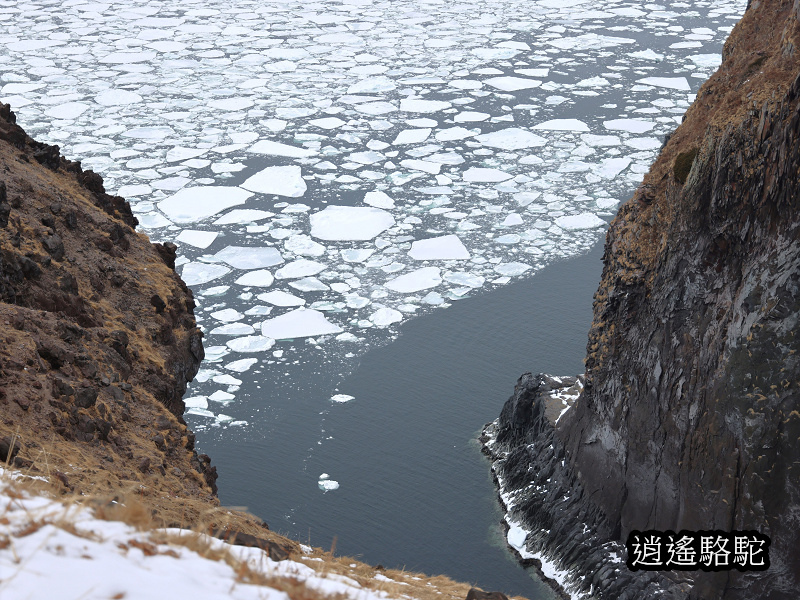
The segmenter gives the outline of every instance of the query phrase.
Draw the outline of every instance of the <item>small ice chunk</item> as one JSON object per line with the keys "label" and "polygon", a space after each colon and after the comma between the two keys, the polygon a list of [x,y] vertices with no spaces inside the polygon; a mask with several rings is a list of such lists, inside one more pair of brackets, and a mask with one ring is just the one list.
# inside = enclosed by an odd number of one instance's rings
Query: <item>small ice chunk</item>
{"label": "small ice chunk", "polygon": [[349,263],[361,263],[368,259],[376,250],[370,249],[344,249],[346,250],[339,250],[343,260]]}
{"label": "small ice chunk", "polygon": [[476,136],[478,134],[463,127],[453,127],[438,131],[435,135],[436,141],[454,141]]}
{"label": "small ice chunk", "polygon": [[533,127],[534,129],[541,130],[563,131],[584,132],[588,132],[589,128],[587,124],[580,120],[576,119],[552,119],[539,124]]}
{"label": "small ice chunk", "polygon": [[518,276],[523,274],[532,268],[530,265],[518,262],[512,262],[508,263],[499,263],[494,269],[498,274],[506,276]]}
{"label": "small ice chunk", "polygon": [[204,155],[208,151],[205,149],[189,148],[180,146],[176,146],[167,151],[166,160],[168,163],[184,161]]}
{"label": "small ice chunk", "polygon": [[222,261],[235,268],[244,270],[259,269],[276,265],[285,262],[279,251],[275,247],[237,246],[228,246],[214,255],[215,259]]}
{"label": "small ice chunk", "polygon": [[214,232],[194,230],[187,229],[182,231],[176,238],[177,241],[199,248],[204,249],[211,245],[218,235],[218,233]]}
{"label": "small ice chunk", "polygon": [[231,362],[224,366],[224,368],[232,371],[240,373],[248,371],[248,370],[259,361],[255,358],[247,358]]}
{"label": "small ice chunk", "polygon": [[261,327],[263,335],[275,339],[286,339],[342,333],[343,329],[327,320],[323,313],[312,309],[298,308],[283,315],[264,321]]}
{"label": "small ice chunk", "polygon": [[285,249],[296,254],[308,256],[320,256],[324,255],[326,250],[324,246],[312,240],[310,236],[303,234],[297,234],[288,237],[284,243]]}
{"label": "small ice chunk", "polygon": [[233,336],[250,335],[254,333],[255,329],[250,325],[243,323],[231,323],[212,329],[210,333],[214,335],[226,335]]}
{"label": "small ice chunk", "polygon": [[432,130],[428,128],[423,129],[410,129],[401,131],[392,143],[395,145],[402,145],[420,143],[429,137]]}
{"label": "small ice chunk", "polygon": [[394,323],[401,322],[403,318],[402,313],[392,308],[385,307],[379,309],[372,314],[368,319],[378,327],[385,327]]}
{"label": "small ice chunk", "polygon": [[406,98],[400,101],[400,110],[405,112],[428,113],[437,112],[452,106],[451,102],[436,100],[426,100],[418,98]]}
{"label": "small ice chunk", "polygon": [[223,276],[230,272],[230,269],[222,265],[196,262],[191,262],[183,265],[181,276],[187,286],[194,286],[203,284]]}
{"label": "small ice chunk", "polygon": [[648,121],[636,119],[613,119],[615,120],[604,121],[604,126],[610,130],[618,130],[633,133],[643,133],[651,130],[655,125],[652,121]]}
{"label": "small ice chunk", "polygon": [[353,207],[332,205],[310,216],[311,230],[311,235],[319,239],[331,241],[355,241],[372,239],[382,232],[395,225],[395,221],[391,214],[381,209],[372,207]]}
{"label": "small ice chunk", "polygon": [[408,254],[412,258],[416,260],[458,260],[469,259],[471,255],[458,236],[453,234],[444,236],[419,240],[412,243],[412,247]]}
{"label": "small ice chunk", "polygon": [[517,213],[510,213],[504,220],[501,225],[505,227],[509,227],[523,224],[524,222],[523,218]]}
{"label": "small ice chunk", "polygon": [[652,86],[685,91],[689,91],[691,88],[686,78],[684,77],[649,77],[637,80],[638,83]]}
{"label": "small ice chunk", "polygon": [[585,134],[580,137],[588,146],[595,147],[618,146],[621,142],[619,136],[607,135],[603,135]]}
{"label": "small ice chunk", "polygon": [[472,167],[463,173],[463,180],[469,182],[501,182],[512,178],[512,175],[499,169]]}
{"label": "small ice chunk", "polygon": [[605,179],[613,179],[630,165],[631,159],[627,157],[606,158],[595,170],[596,174]]}
{"label": "small ice chunk", "polygon": [[340,127],[346,124],[346,122],[336,117],[326,117],[328,118],[323,118],[311,120],[309,122],[310,125],[324,129],[335,129]]}
{"label": "small ice chunk", "polygon": [[318,487],[325,492],[335,490],[340,487],[338,482],[327,478],[327,474],[322,474],[326,477],[320,476],[318,483]]}
{"label": "small ice chunk", "polygon": [[391,290],[402,293],[413,293],[425,289],[438,286],[442,281],[440,274],[440,269],[436,267],[424,267],[408,273],[407,273],[389,281],[384,286]]}
{"label": "small ice chunk", "polygon": [[249,148],[247,152],[258,154],[280,156],[294,158],[303,158],[313,156],[317,153],[312,150],[280,143],[269,140],[261,140]]}
{"label": "small ice chunk", "polygon": [[508,128],[497,131],[476,136],[476,140],[480,142],[485,146],[507,150],[516,150],[534,147],[540,147],[546,145],[547,139],[520,128]]}
{"label": "small ice chunk", "polygon": [[119,89],[108,89],[101,92],[95,96],[95,102],[103,106],[122,106],[141,103],[143,97],[136,93]]}
{"label": "small ice chunk", "polygon": [[246,273],[234,281],[236,284],[249,287],[269,287],[274,282],[274,278],[270,270],[260,269]]}
{"label": "small ice chunk", "polygon": [[485,282],[485,278],[481,276],[466,272],[449,272],[444,275],[444,280],[454,284],[471,288],[479,288],[483,286]]}
{"label": "small ice chunk", "polygon": [[571,215],[558,217],[554,220],[557,226],[569,231],[589,229],[605,226],[606,222],[592,213],[583,213],[576,215]]}
{"label": "small ice chunk", "polygon": [[308,188],[302,176],[301,167],[294,165],[288,166],[272,166],[266,168],[247,179],[241,186],[244,189],[263,194],[272,194],[294,198],[302,197]]}
{"label": "small ice chunk", "polygon": [[272,348],[275,344],[275,340],[271,338],[262,336],[255,335],[238,338],[228,341],[226,344],[230,349],[236,352],[245,353],[263,352]]}
{"label": "small ice chunk", "polygon": [[339,403],[345,403],[354,400],[354,396],[343,394],[334,394],[330,399],[331,401]]}
{"label": "small ice chunk", "polygon": [[276,271],[275,278],[280,279],[293,279],[311,276],[320,273],[328,266],[319,262],[307,259],[298,259],[287,264]]}
{"label": "small ice chunk", "polygon": [[254,194],[236,187],[214,186],[196,186],[182,189],[170,197],[158,203],[158,207],[173,223],[191,223],[203,220],[231,207],[242,204]]}
{"label": "small ice chunk", "polygon": [[366,193],[364,200],[364,203],[377,208],[384,209],[393,209],[395,206],[393,199],[385,193],[381,191],[374,191]]}
{"label": "small ice chunk", "polygon": [[215,319],[224,322],[234,322],[240,320],[244,317],[240,312],[232,308],[228,308],[213,312],[209,315]]}
{"label": "small ice chunk", "polygon": [[543,83],[539,80],[509,76],[504,76],[500,77],[495,77],[487,79],[483,82],[497,89],[508,92],[534,88],[538,87]]}
{"label": "small ice chunk", "polygon": [[293,306],[301,306],[305,304],[305,300],[301,298],[280,290],[276,290],[269,292],[260,294],[256,297],[262,301],[267,302],[276,306],[286,307]]}
{"label": "small ice chunk", "polygon": [[200,409],[208,409],[208,404],[207,397],[203,396],[196,396],[184,399],[184,404],[187,409],[193,408]]}
{"label": "small ice chunk", "polygon": [[267,211],[255,209],[235,209],[218,218],[212,224],[217,225],[244,224],[259,221],[274,216],[274,213]]}

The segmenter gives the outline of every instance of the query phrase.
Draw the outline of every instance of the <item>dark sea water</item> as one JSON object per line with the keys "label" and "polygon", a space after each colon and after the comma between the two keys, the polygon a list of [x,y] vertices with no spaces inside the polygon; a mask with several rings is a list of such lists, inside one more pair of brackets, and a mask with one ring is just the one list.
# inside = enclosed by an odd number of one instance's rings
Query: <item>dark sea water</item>
{"label": "dark sea water", "polygon": [[[573,375],[582,372],[593,295],[601,273],[602,244],[598,243],[589,254],[555,263],[530,278],[454,304],[451,308],[424,315],[403,325],[401,336],[387,345],[367,352],[337,390],[356,399],[344,404],[330,403],[324,366],[312,373],[307,365],[296,376],[297,386],[277,391],[262,382],[264,405],[271,407],[271,432],[251,440],[244,431],[240,440],[205,438],[201,449],[211,455],[220,472],[220,498],[225,505],[244,505],[268,522],[273,530],[327,549],[336,537],[336,554],[353,555],[373,564],[446,575],[490,589],[535,599],[554,598],[552,592],[518,565],[506,548],[499,522],[501,517],[487,461],[475,440],[483,425],[497,417],[517,378],[526,371]],[[316,482],[323,471],[341,484],[339,489],[322,494]],[[306,458],[297,456],[297,446],[308,443]]]}

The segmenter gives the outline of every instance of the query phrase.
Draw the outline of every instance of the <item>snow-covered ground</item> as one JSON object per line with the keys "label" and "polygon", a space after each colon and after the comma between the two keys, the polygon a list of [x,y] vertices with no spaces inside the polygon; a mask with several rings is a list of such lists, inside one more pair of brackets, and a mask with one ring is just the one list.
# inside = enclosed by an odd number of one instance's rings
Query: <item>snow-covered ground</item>
{"label": "snow-covered ground", "polygon": [[[141,531],[124,523],[96,518],[91,510],[62,502],[20,488],[14,481],[15,472],[0,470],[0,597],[17,600],[83,600],[188,598],[199,600],[226,598],[246,600],[280,600],[343,597],[359,600],[381,600],[413,597],[403,594],[392,594],[379,589],[389,583],[405,585],[379,573],[363,585],[347,575],[320,572],[308,565],[321,562],[319,558],[305,557],[305,563],[294,560],[272,561],[262,549],[233,546],[211,537],[180,529]],[[221,559],[221,554],[228,554],[228,560]],[[312,549],[300,546],[309,553]]]}
{"label": "snow-covered ground", "polygon": [[144,230],[155,239],[179,243],[178,270],[198,294],[198,318],[206,333],[206,360],[187,401],[194,427],[244,425],[255,416],[228,409],[248,392],[246,382],[293,376],[287,366],[307,361],[309,348],[343,363],[372,344],[396,335],[398,325],[415,314],[533,273],[555,259],[583,253],[600,238],[606,220],[641,180],[666,135],[676,127],[702,81],[716,68],[722,43],[744,8],[744,0],[700,0],[659,4],[625,0],[392,0],[268,0],[106,1],[5,0],[0,6],[0,99],[11,104],[28,132],[103,174],[108,190],[129,198]]}

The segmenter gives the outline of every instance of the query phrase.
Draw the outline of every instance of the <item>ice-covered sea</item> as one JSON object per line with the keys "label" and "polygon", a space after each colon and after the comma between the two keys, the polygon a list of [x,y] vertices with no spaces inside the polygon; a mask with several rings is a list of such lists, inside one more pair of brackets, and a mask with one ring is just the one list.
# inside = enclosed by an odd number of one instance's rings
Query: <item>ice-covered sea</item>
{"label": "ice-covered sea", "polygon": [[[104,175],[107,190],[128,197],[144,231],[157,241],[175,241],[179,247],[178,270],[195,292],[208,356],[187,398],[188,418],[206,442],[262,448],[242,460],[269,463],[277,454],[293,466],[282,477],[312,478],[314,493],[331,497],[358,483],[341,478],[343,468],[323,463],[311,474],[308,462],[338,436],[325,422],[329,415],[381,399],[352,397],[339,387],[366,352],[397,337],[400,325],[415,316],[533,275],[554,260],[582,254],[598,241],[619,202],[628,198],[703,82],[719,64],[722,43],[745,8],[745,0],[646,3],[627,0],[408,0],[374,1],[212,0],[95,2],[80,0],[0,0],[0,100],[11,104],[27,132]],[[290,414],[307,430],[281,439],[280,451],[269,445]],[[286,527],[303,524],[286,508]]]}

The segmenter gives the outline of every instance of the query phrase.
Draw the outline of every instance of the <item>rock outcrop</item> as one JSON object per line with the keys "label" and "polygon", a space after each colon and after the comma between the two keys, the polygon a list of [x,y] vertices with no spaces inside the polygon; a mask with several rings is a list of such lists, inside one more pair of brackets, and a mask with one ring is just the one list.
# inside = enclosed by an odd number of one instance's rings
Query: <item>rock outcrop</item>
{"label": "rock outcrop", "polygon": [[[800,0],[752,1],[724,47],[722,67],[704,86],[632,199],[621,208],[606,237],[603,276],[594,300],[594,316],[587,347],[585,389],[575,404],[557,423],[545,410],[542,379],[524,375],[498,421],[487,429],[485,441],[506,496],[514,499],[510,515],[529,531],[525,551],[544,554],[571,572],[562,581],[578,595],[592,590],[596,598],[796,599],[800,584],[800,339]],[[631,572],[625,567],[622,546],[631,530],[756,530],[772,538],[768,571]]]}
{"label": "rock outcrop", "polygon": [[214,501],[216,472],[207,458],[194,452],[194,435],[184,424],[182,396],[203,359],[202,335],[194,320],[192,294],[174,271],[175,246],[154,244],[134,229],[137,224],[125,199],[107,194],[100,176],[60,156],[59,148],[34,141],[17,125],[9,106],[0,104],[0,438],[18,450],[8,460],[28,472],[53,475],[68,491],[94,494],[119,492],[128,485],[157,494]]}

